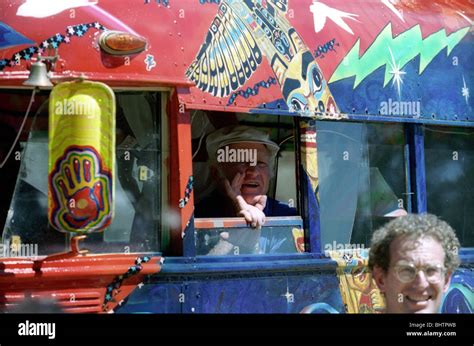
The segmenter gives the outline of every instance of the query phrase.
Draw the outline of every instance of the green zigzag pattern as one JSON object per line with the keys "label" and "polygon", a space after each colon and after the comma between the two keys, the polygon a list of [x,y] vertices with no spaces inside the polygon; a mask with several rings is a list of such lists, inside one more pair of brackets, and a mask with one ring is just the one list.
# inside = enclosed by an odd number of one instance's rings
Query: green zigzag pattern
{"label": "green zigzag pattern", "polygon": [[465,27],[447,36],[444,28],[434,33],[423,39],[419,24],[393,38],[392,27],[390,22],[378,36],[362,57],[359,57],[360,43],[359,38],[350,51],[339,65],[329,81],[329,83],[355,76],[354,89],[369,75],[380,67],[386,65],[385,71],[384,88],[393,76],[390,72],[392,63],[391,50],[396,65],[402,68],[411,60],[420,54],[419,74],[421,74],[437,54],[446,47],[448,56],[454,48],[463,38],[469,31],[470,27]]}

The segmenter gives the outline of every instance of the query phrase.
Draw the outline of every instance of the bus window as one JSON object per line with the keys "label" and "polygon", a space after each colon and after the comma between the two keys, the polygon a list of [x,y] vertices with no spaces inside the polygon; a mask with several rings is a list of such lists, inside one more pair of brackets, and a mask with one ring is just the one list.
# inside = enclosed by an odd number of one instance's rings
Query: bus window
{"label": "bus window", "polygon": [[[303,247],[303,222],[297,211],[294,132],[294,123],[292,118],[263,115],[206,113],[199,111],[192,114],[193,150],[193,166],[195,181],[195,209],[196,249],[198,255],[230,255],[301,252]],[[235,199],[231,195],[238,195],[248,204],[259,209],[265,216],[265,225],[261,228],[249,226],[238,212]],[[266,201],[262,202],[255,196],[266,195]],[[225,179],[229,183],[226,188]]]}
{"label": "bus window", "polygon": [[334,244],[358,244],[364,247],[368,246],[373,231],[393,217],[406,214],[406,191],[404,148],[405,143],[403,125],[391,124],[356,123],[318,121],[317,126],[318,160],[318,167],[320,186],[321,243],[324,250],[333,250]]}
{"label": "bus window", "polygon": [[459,128],[424,126],[425,146],[426,185],[427,195],[427,211],[439,216],[453,227],[463,247],[474,247],[474,233],[472,226],[474,219],[474,130],[470,128]]}
{"label": "bus window", "polygon": [[[149,252],[160,251],[159,231],[160,227],[161,176],[160,107],[160,94],[147,92],[125,92],[116,94],[116,167],[115,192],[115,214],[111,225],[102,233],[89,234],[81,246],[95,253],[126,252]],[[37,244],[39,256],[68,250],[70,235],[56,231],[49,225],[47,217],[48,199],[48,108],[46,104],[35,116],[29,133],[20,144],[22,149],[19,172],[2,235],[3,242],[19,241],[23,244]]]}

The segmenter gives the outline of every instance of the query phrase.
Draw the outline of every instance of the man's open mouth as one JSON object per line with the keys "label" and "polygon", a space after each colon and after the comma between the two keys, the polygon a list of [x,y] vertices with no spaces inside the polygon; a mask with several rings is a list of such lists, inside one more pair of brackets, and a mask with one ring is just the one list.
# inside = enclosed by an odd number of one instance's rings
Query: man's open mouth
{"label": "man's open mouth", "polygon": [[249,182],[242,184],[242,187],[252,188],[256,188],[260,186],[260,184],[256,182]]}
{"label": "man's open mouth", "polygon": [[406,295],[405,298],[409,301],[413,303],[421,303],[426,302],[432,299],[432,296],[425,296],[409,295],[411,296]]}

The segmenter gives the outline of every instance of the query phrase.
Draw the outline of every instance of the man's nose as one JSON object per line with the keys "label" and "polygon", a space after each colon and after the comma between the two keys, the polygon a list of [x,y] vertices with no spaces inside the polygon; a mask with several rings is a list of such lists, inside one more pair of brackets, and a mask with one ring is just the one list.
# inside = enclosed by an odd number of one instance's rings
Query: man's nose
{"label": "man's nose", "polygon": [[428,281],[425,273],[423,270],[419,270],[416,275],[415,279],[414,280],[414,284],[418,287],[424,287],[429,286],[429,282]]}
{"label": "man's nose", "polygon": [[246,169],[245,170],[246,174],[257,174],[257,168],[256,170],[257,166],[255,165],[256,166],[252,166],[250,163],[246,165]]}

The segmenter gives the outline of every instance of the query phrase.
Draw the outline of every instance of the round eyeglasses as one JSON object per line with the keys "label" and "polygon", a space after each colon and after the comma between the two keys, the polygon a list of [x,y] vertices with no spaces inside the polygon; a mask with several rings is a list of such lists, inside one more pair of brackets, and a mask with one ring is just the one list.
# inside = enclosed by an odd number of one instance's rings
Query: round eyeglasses
{"label": "round eyeglasses", "polygon": [[430,265],[416,266],[410,262],[406,264],[398,264],[394,266],[395,272],[399,280],[404,283],[409,283],[414,281],[419,271],[423,271],[428,282],[433,283],[438,283],[444,278],[445,268],[441,265]]}

